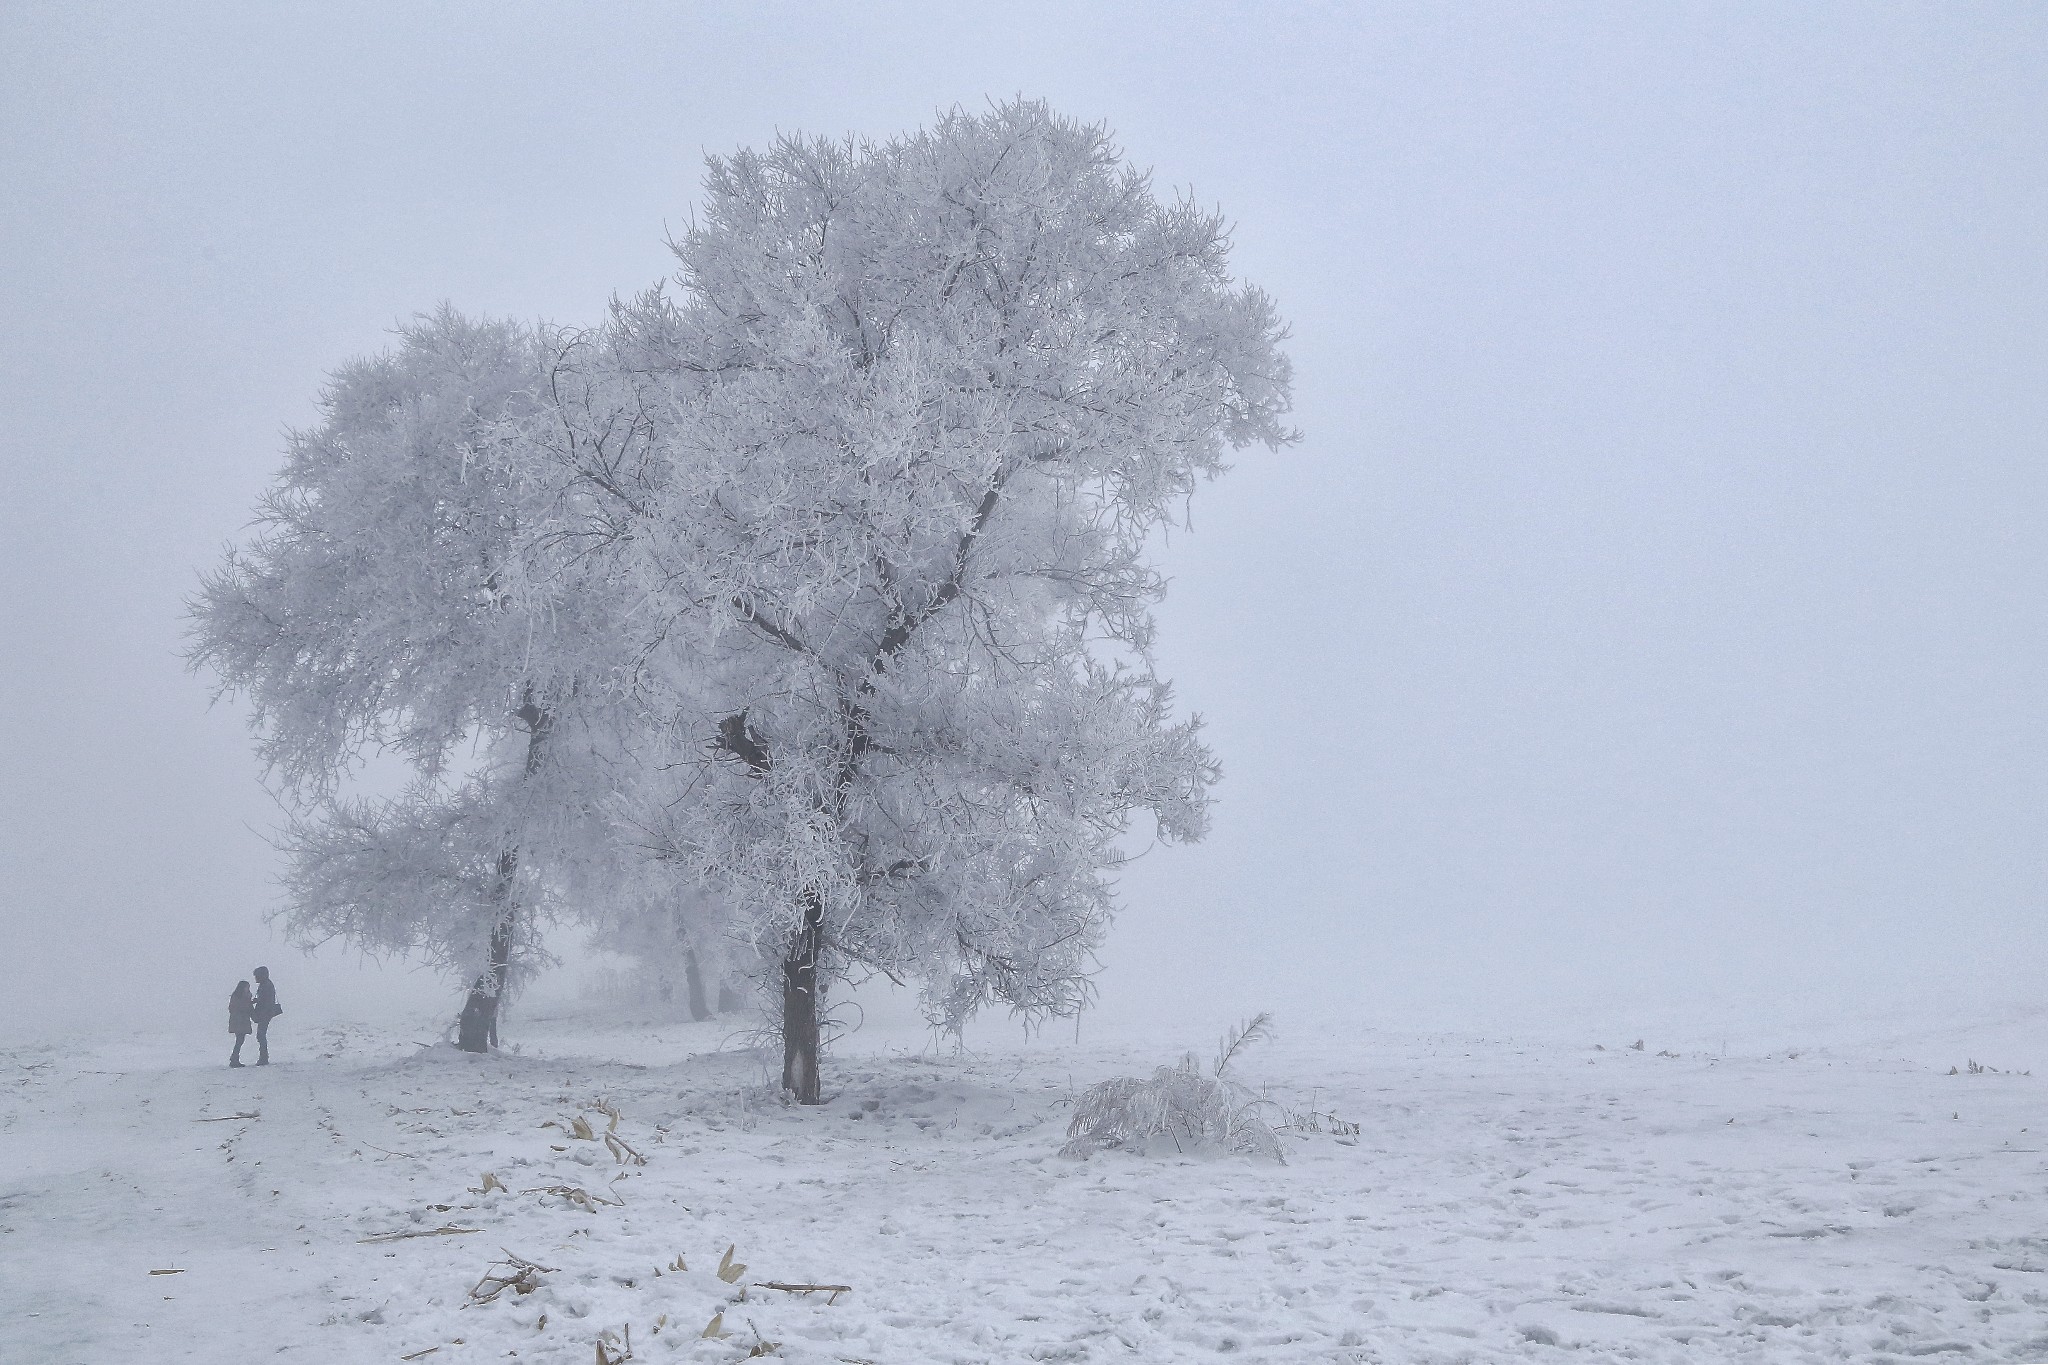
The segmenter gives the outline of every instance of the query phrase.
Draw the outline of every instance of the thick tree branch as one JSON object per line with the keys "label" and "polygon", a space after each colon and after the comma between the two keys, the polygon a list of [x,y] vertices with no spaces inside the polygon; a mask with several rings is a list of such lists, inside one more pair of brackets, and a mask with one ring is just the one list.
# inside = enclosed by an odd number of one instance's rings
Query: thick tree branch
{"label": "thick tree branch", "polygon": [[970,554],[996,507],[1013,468],[1004,468],[996,477],[980,502],[968,528],[962,533],[956,546],[951,571],[924,607],[891,625],[881,638],[870,666],[877,674],[886,667],[887,662],[907,644],[915,631],[957,597],[964,587]]}
{"label": "thick tree branch", "polygon": [[735,596],[731,599],[731,604],[743,620],[769,638],[797,653],[810,654],[810,650],[800,638],[762,613],[743,597]]}
{"label": "thick tree branch", "polygon": [[745,764],[756,777],[765,774],[770,766],[770,757],[759,735],[748,724],[746,711],[723,717],[720,723],[718,738],[712,742],[711,748],[733,755]]}

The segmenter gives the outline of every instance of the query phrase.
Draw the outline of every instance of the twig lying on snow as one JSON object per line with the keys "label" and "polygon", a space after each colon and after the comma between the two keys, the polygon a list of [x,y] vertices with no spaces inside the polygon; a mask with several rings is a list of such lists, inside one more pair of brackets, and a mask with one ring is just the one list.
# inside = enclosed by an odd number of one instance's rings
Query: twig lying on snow
{"label": "twig lying on snow", "polygon": [[186,1273],[184,1269],[178,1268],[176,1269],[152,1269],[147,1273],[151,1276],[165,1276]]}
{"label": "twig lying on snow", "polygon": [[417,1238],[453,1235],[463,1235],[483,1231],[480,1229],[446,1225],[435,1229],[404,1230],[395,1232],[377,1234],[358,1240],[358,1244],[382,1243]]}
{"label": "twig lying on snow", "polygon": [[193,1120],[195,1122],[221,1122],[260,1119],[260,1110],[244,1113],[236,1113],[231,1115],[203,1117]]}
{"label": "twig lying on snow", "polygon": [[754,1286],[803,1295],[819,1292],[828,1293],[828,1306],[835,1302],[838,1294],[851,1292],[851,1286],[844,1285],[804,1283],[755,1282]]}

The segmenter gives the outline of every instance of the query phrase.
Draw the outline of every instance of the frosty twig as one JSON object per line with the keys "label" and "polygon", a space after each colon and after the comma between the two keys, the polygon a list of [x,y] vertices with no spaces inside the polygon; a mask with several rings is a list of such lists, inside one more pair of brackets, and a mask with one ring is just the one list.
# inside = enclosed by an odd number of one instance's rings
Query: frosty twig
{"label": "frosty twig", "polygon": [[416,1229],[377,1234],[358,1240],[358,1244],[370,1244],[429,1237],[474,1234],[483,1229],[445,1225],[435,1229]]}

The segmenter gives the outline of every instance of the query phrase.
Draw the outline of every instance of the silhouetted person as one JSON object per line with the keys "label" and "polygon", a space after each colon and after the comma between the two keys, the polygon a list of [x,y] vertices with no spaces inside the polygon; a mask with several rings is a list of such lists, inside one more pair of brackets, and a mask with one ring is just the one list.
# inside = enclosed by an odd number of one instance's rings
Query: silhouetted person
{"label": "silhouetted person", "polygon": [[241,1067],[245,1064],[240,1060],[240,1052],[253,1026],[254,1002],[251,995],[250,984],[247,980],[240,980],[234,989],[229,1000],[229,1028],[235,1039],[229,1063],[230,1067]]}
{"label": "silhouetted person", "polygon": [[282,1008],[277,1002],[275,987],[270,978],[267,968],[258,966],[253,973],[257,981],[252,1013],[259,1049],[258,1065],[267,1065],[269,1061],[267,1043],[267,1030],[270,1020],[282,1013]]}

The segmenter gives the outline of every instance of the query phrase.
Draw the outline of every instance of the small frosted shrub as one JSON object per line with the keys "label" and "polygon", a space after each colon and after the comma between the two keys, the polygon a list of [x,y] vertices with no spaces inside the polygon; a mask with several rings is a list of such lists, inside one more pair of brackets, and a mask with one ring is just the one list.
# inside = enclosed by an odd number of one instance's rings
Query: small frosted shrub
{"label": "small frosted shrub", "polygon": [[1285,1160],[1278,1136],[1260,1112],[1266,1103],[1226,1073],[1237,1052],[1271,1034],[1270,1015],[1262,1012],[1248,1023],[1224,1035],[1214,1067],[1206,1069],[1192,1051],[1176,1063],[1156,1069],[1151,1078],[1115,1077],[1091,1086],[1079,1099],[1062,1154],[1081,1158],[1108,1147],[1151,1152],[1171,1147],[1177,1152],[1219,1151]]}

